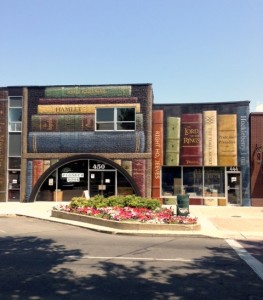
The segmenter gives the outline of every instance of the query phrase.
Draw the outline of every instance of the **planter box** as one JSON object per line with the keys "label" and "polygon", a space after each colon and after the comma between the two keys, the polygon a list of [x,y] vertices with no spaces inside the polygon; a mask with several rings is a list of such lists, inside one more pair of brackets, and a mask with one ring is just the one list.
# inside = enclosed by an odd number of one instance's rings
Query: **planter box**
{"label": "planter box", "polygon": [[101,219],[89,216],[82,215],[78,214],[65,212],[54,210],[52,210],[51,216],[57,218],[65,219],[74,221],[83,222],[95,225],[101,226],[108,227],[120,230],[145,230],[168,231],[187,231],[200,230],[200,224],[150,224],[130,222],[121,222]]}

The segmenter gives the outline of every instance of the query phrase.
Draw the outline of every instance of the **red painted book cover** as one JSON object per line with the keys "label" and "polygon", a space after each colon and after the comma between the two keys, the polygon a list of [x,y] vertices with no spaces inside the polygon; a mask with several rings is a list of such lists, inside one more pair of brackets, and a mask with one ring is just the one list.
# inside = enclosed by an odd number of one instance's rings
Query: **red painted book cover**
{"label": "red painted book cover", "polygon": [[152,197],[155,198],[160,198],[160,191],[161,177],[160,173],[161,171],[161,167],[163,164],[163,111],[161,110],[155,110],[157,111],[153,111],[153,127],[152,135],[153,133],[152,140],[152,193]]}
{"label": "red painted book cover", "polygon": [[37,181],[42,174],[43,172],[44,164],[43,160],[33,160],[33,171],[32,182],[32,186],[34,186]]}
{"label": "red painted book cover", "polygon": [[203,134],[202,125],[202,114],[182,114],[181,119],[181,157],[180,164],[186,166],[199,166],[203,165],[203,143],[202,138]]}

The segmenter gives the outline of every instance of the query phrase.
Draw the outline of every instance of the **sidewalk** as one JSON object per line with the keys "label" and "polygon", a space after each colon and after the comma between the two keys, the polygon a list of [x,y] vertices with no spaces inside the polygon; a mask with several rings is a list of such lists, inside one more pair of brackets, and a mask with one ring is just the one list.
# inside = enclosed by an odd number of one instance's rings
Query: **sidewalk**
{"label": "sidewalk", "polygon": [[0,203],[0,216],[13,215],[18,215],[36,218],[45,220],[73,225],[83,227],[102,232],[116,234],[143,235],[158,235],[175,236],[177,235],[204,236],[219,238],[226,238],[243,240],[248,239],[263,240],[263,207],[243,207],[221,206],[204,206],[190,205],[190,215],[198,217],[198,221],[201,226],[201,230],[197,231],[141,231],[121,230],[111,229],[111,228],[84,223],[51,217],[52,208],[56,205],[66,204],[69,202],[39,202],[29,203],[9,202],[7,203]]}

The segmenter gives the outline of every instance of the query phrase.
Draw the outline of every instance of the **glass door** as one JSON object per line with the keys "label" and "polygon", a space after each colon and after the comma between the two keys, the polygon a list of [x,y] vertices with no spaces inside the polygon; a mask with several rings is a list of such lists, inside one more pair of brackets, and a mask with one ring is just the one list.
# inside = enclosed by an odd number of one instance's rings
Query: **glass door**
{"label": "glass door", "polygon": [[240,205],[241,203],[241,186],[240,177],[240,173],[228,173],[227,179],[228,181],[228,186],[227,184],[228,190],[228,204],[236,205]]}
{"label": "glass door", "polygon": [[99,171],[91,170],[89,174],[89,185],[90,185],[89,189],[90,193],[90,197],[96,196],[97,195],[101,195],[105,197],[108,197],[116,194],[116,171]]}

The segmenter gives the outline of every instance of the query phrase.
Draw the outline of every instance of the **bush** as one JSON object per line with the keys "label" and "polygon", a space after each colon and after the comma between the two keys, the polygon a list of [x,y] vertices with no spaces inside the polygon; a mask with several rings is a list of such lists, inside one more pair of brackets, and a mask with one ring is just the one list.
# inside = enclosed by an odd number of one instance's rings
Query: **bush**
{"label": "bush", "polygon": [[126,207],[143,208],[147,208],[153,210],[157,208],[161,207],[161,203],[158,200],[141,197],[132,195],[124,196],[113,196],[106,198],[100,195],[95,196],[90,199],[87,199],[83,197],[76,197],[72,198],[72,200],[70,204],[70,207],[74,208],[79,207],[91,207],[95,208],[106,207]]}

